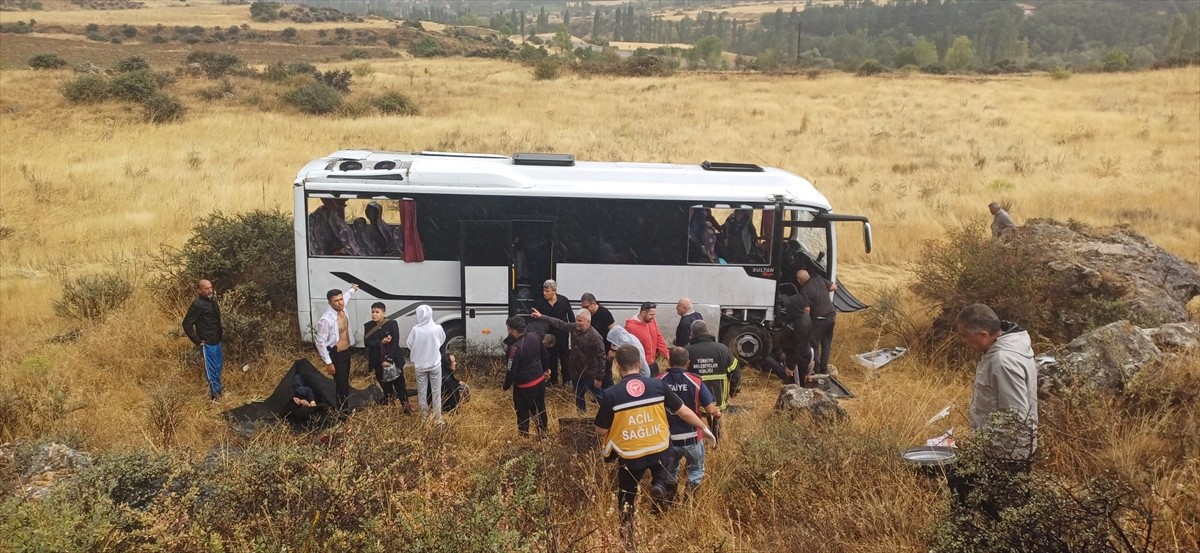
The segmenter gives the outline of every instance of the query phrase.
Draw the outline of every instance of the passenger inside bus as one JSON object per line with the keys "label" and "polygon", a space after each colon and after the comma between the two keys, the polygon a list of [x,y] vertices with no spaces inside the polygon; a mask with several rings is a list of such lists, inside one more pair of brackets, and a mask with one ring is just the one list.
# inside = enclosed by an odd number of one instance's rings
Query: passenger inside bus
{"label": "passenger inside bus", "polygon": [[402,227],[398,225],[392,225],[383,220],[383,208],[377,201],[370,201],[365,208],[365,219],[361,218],[356,219],[355,224],[356,232],[359,227],[359,221],[362,221],[361,241],[371,250],[367,255],[386,256],[403,256],[404,236]]}
{"label": "passenger inside bus", "polygon": [[719,230],[719,225],[711,214],[711,210],[707,208],[693,208],[689,223],[689,263],[705,263],[714,264],[720,262],[716,252]]}
{"label": "passenger inside bus", "polygon": [[728,262],[734,264],[763,263],[764,259],[759,243],[759,238],[752,219],[752,211],[748,209],[736,209],[726,220],[724,225],[720,243],[723,247],[718,250],[718,254]]}
{"label": "passenger inside bus", "polygon": [[308,244],[310,255],[363,255],[363,250],[350,226],[346,222],[345,216],[346,200],[328,198],[324,198],[321,205],[308,216],[309,231]]}

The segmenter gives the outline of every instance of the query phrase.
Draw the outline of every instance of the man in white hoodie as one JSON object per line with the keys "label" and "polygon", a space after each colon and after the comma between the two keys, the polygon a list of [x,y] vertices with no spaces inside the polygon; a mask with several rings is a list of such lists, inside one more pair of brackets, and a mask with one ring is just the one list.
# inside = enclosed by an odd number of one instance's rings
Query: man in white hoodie
{"label": "man in white hoodie", "polygon": [[[1037,394],[1037,368],[1029,334],[1012,322],[1002,321],[991,308],[983,304],[973,304],[963,309],[956,317],[957,332],[964,345],[982,356],[977,366],[969,416],[972,429],[977,433],[988,432],[993,442],[989,449],[988,465],[1013,475],[1029,471],[1032,456],[1037,446],[1038,403]],[[965,499],[977,482],[977,478],[951,478],[951,485],[960,499]]]}
{"label": "man in white hoodie", "polygon": [[421,412],[428,415],[430,410],[430,396],[432,396],[432,410],[435,421],[442,424],[441,348],[447,339],[442,326],[433,321],[432,310],[428,305],[419,305],[416,310],[417,323],[410,332],[407,341],[410,352],[410,358],[415,368],[417,384],[418,405]]}

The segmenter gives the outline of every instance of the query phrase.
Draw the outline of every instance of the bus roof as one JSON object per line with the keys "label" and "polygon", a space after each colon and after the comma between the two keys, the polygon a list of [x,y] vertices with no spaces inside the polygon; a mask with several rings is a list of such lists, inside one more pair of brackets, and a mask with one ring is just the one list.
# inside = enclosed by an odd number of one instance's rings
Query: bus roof
{"label": "bus roof", "polygon": [[426,152],[413,153],[363,150],[341,150],[307,164],[297,175],[296,185],[320,192],[423,193],[550,197],[582,197],[760,204],[780,200],[788,204],[802,205],[825,211],[831,209],[828,200],[805,179],[780,169],[750,166],[754,171],[711,170],[695,164],[608,162],[574,162],[571,166],[515,164],[512,157],[498,155]]}

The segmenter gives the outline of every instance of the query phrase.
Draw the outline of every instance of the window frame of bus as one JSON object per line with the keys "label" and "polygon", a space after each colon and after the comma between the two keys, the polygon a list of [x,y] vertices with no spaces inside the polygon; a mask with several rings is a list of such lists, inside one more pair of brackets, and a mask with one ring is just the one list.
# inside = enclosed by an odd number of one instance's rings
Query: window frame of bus
{"label": "window frame of bus", "polygon": [[[775,256],[776,234],[778,234],[778,228],[773,227],[772,236],[763,236],[761,226],[764,219],[768,216],[775,218],[776,204],[767,204],[757,205],[745,204],[710,203],[688,205],[687,227],[684,232],[689,235],[687,240],[688,252],[686,266],[718,266],[741,267],[771,267]],[[714,263],[698,262],[693,262],[690,257],[692,244],[690,234],[691,230],[690,225],[692,214],[694,209],[709,209],[712,216],[711,210],[726,210],[730,211],[729,217],[734,212],[745,209],[761,213],[758,224],[755,229],[762,246],[765,261],[760,263],[723,263],[719,261]],[[723,228],[727,223],[721,223]],[[751,221],[755,218],[752,214]]]}
{"label": "window frame of bus", "polygon": [[[396,201],[411,200],[416,201],[412,196],[400,194],[380,194],[376,193],[365,195],[355,193],[323,192],[305,192],[305,199],[304,225],[305,233],[305,250],[307,258],[338,258],[361,259],[380,259],[405,261],[403,256],[365,256],[343,254],[339,255],[324,255],[308,253],[308,237],[312,234],[309,225],[309,215],[313,212],[308,210],[310,200],[314,199],[321,200],[325,199],[346,200],[391,200]],[[404,224],[402,219],[395,224]],[[348,220],[346,224],[352,224]]]}

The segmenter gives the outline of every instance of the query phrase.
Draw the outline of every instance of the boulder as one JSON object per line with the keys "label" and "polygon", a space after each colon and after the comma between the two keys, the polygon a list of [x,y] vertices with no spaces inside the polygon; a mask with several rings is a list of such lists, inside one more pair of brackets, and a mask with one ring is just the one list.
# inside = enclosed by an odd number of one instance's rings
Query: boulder
{"label": "boulder", "polygon": [[1165,351],[1180,351],[1200,347],[1200,321],[1190,321],[1179,323],[1167,323],[1156,329],[1150,329],[1146,331],[1157,347]]}
{"label": "boulder", "polygon": [[31,477],[40,473],[55,471],[71,470],[91,465],[92,461],[91,454],[73,449],[65,445],[56,442],[42,445],[34,455],[26,472],[26,477]]}
{"label": "boulder", "polygon": [[1164,354],[1149,336],[1127,320],[1123,320],[1099,327],[1076,338],[1066,345],[1052,352],[1053,362],[1041,365],[1039,372],[1039,389],[1051,392],[1064,389],[1084,387],[1104,391],[1119,391],[1140,371],[1160,359]]}
{"label": "boulder", "polygon": [[1126,225],[1103,229],[1093,229],[1077,223],[1066,223],[1045,219],[1032,219],[1005,237],[1005,241],[1026,246],[1041,259],[1035,259],[1067,282],[1064,292],[1099,299],[1114,298],[1129,306],[1129,316],[1135,321],[1179,322],[1188,320],[1187,304],[1190,299],[1200,294],[1200,273],[1194,265],[1168,252]]}
{"label": "boulder", "polygon": [[794,384],[790,384],[782,387],[775,406],[776,410],[791,414],[807,413],[814,422],[824,423],[829,422],[840,422],[848,418],[848,414],[835,397],[819,389],[805,388]]}

